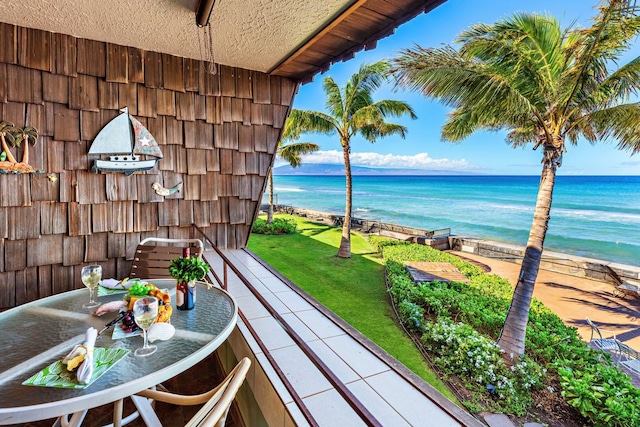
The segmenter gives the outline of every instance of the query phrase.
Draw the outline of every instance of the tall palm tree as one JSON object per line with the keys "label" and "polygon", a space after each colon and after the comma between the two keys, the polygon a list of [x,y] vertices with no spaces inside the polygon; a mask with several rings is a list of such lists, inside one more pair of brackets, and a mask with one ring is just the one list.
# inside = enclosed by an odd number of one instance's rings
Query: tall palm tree
{"label": "tall palm tree", "polygon": [[498,343],[508,360],[524,354],[526,328],[531,301],[549,221],[556,172],[569,145],[577,145],[580,136],[590,143],[608,139],[616,140],[619,148],[634,153],[640,151],[640,104],[628,100],[637,93],[640,83],[640,57],[612,71],[610,67],[618,63],[621,55],[630,45],[640,30],[640,19],[629,12],[623,0],[605,0],[599,7],[599,12],[591,27],[583,29],[562,29],[555,18],[545,15],[520,13],[491,25],[478,24],[461,33],[456,41],[461,44],[459,51],[450,46],[425,49],[418,46],[403,51],[394,60],[394,73],[400,86],[415,90],[455,108],[442,128],[442,139],[458,142],[478,130],[508,130],[507,141],[515,147],[531,144],[533,149],[542,148],[542,171],[532,225],[513,298]]}
{"label": "tall palm tree", "polygon": [[[294,168],[299,167],[302,161],[302,155],[308,154],[319,150],[320,147],[316,144],[309,142],[292,143],[292,142],[285,144],[286,136],[278,142],[277,156],[285,160]],[[273,218],[273,172],[271,168],[269,172],[269,193],[268,208],[267,223],[270,224]],[[286,135],[287,126],[285,126],[285,131],[283,135]]]}
{"label": "tall palm tree", "polygon": [[387,61],[361,65],[358,72],[351,76],[344,87],[340,88],[331,77],[324,78],[323,87],[327,97],[326,102],[327,113],[307,110],[292,110],[290,115],[292,139],[304,132],[318,132],[326,134],[338,134],[342,148],[346,181],[346,203],[341,242],[337,256],[348,259],[351,255],[350,240],[352,201],[352,179],[350,162],[351,138],[358,134],[373,144],[377,138],[397,134],[404,138],[406,134],[406,128],[402,125],[385,122],[386,117],[397,117],[407,114],[416,119],[413,109],[405,102],[394,100],[373,101],[372,94],[386,79],[389,68]]}
{"label": "tall palm tree", "polygon": [[28,166],[29,160],[29,145],[36,145],[38,137],[38,133],[37,129],[31,126],[26,127],[21,129],[17,129],[13,136],[14,136],[16,145],[20,146],[22,141],[25,143],[24,148],[22,162],[20,162]]}
{"label": "tall palm tree", "polygon": [[6,160],[11,163],[15,163],[17,162],[15,158],[12,154],[8,146],[7,141],[13,145],[15,140],[14,133],[18,129],[16,129],[14,124],[10,122],[2,121],[0,124],[0,139],[2,150],[6,156]]}

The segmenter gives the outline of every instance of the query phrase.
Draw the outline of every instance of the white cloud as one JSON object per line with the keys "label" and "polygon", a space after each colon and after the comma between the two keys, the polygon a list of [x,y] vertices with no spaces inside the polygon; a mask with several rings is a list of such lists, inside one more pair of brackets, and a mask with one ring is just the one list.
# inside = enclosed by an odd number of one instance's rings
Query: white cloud
{"label": "white cloud", "polygon": [[[478,169],[478,166],[470,163],[464,159],[452,160],[454,159],[435,159],[430,157],[428,153],[424,152],[411,155],[405,155],[383,154],[371,152],[352,152],[350,156],[352,165],[357,166],[363,166],[383,168],[400,168],[423,169],[443,169],[447,170],[454,169],[458,170],[463,169],[467,170],[474,169]],[[326,151],[318,151],[303,157],[303,163],[316,163],[343,164],[343,155],[341,151],[335,150],[328,150]]]}

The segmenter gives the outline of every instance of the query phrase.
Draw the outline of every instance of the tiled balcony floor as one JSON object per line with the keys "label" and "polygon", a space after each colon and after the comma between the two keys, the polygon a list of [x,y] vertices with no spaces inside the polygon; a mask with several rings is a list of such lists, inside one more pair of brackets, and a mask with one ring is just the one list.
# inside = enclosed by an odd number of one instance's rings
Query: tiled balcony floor
{"label": "tiled balcony floor", "polygon": [[[228,259],[323,362],[374,417],[382,426],[438,426],[483,425],[446,399],[430,386],[410,373],[413,383],[391,366],[398,363],[378,347],[363,344],[358,333],[348,333],[350,328],[313,300],[296,291],[264,266],[246,250],[224,250],[224,254]],[[322,426],[356,426],[365,424],[358,415],[284,329],[240,279],[229,270],[228,290],[235,297],[242,312],[282,370],[316,421]],[[274,375],[271,379],[282,392],[283,399],[298,425],[307,425],[294,401],[278,380],[256,343],[252,347],[257,359]],[[222,261],[214,251],[206,251],[204,256],[222,278]],[[250,333],[241,320],[239,326],[245,337]]]}

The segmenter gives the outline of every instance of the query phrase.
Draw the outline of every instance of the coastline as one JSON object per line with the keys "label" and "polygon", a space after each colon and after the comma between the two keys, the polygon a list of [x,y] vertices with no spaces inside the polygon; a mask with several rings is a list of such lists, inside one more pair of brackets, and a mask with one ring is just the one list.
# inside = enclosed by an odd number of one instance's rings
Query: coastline
{"label": "coastline", "polygon": [[[429,245],[437,249],[457,251],[462,255],[477,255],[489,260],[498,260],[520,265],[525,247],[467,236],[451,234],[450,229],[428,230],[423,230],[396,224],[384,223],[358,218],[352,218],[352,229],[368,234],[375,234],[391,238]],[[541,270],[602,282],[614,286],[626,280],[636,281],[640,280],[640,266],[624,264],[552,251],[544,250],[540,267]],[[341,224],[343,216],[315,210],[297,207],[280,205],[274,207],[274,212],[286,213],[303,217],[319,222],[337,226]],[[264,205],[262,210],[267,211]]]}

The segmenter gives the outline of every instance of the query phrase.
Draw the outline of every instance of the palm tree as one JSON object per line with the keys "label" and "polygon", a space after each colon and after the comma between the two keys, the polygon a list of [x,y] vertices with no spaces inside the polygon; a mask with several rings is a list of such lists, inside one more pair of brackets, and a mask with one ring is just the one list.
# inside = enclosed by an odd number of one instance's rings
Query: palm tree
{"label": "palm tree", "polygon": [[17,129],[16,129],[14,124],[10,122],[2,121],[0,124],[0,141],[2,145],[2,151],[6,154],[6,158],[9,163],[17,163],[16,159],[12,154],[8,146],[7,141],[13,145],[15,140],[14,133]]}
{"label": "palm tree", "polygon": [[28,126],[22,129],[17,129],[13,136],[14,136],[17,146],[20,146],[22,140],[25,144],[23,154],[22,163],[28,166],[29,160],[29,145],[36,145],[38,137],[38,133],[37,129],[31,126]]}
{"label": "palm tree", "polygon": [[[276,155],[288,162],[293,168],[300,167],[302,160],[301,156],[307,154],[318,151],[320,147],[316,144],[310,142],[292,143],[284,144],[287,126],[285,124],[285,130],[283,138],[279,141]],[[267,222],[269,225],[272,221],[273,217],[273,172],[270,168],[269,175],[269,194]]]}
{"label": "palm tree", "polygon": [[629,47],[640,30],[640,19],[625,9],[623,0],[606,0],[599,6],[599,13],[590,28],[563,30],[554,17],[538,14],[520,13],[491,25],[478,24],[461,33],[456,41],[461,44],[459,50],[449,47],[424,49],[418,46],[402,51],[394,60],[394,73],[400,86],[421,92],[454,108],[442,129],[442,139],[458,142],[478,130],[508,130],[507,141],[514,147],[532,144],[533,149],[542,148],[542,172],[533,220],[516,287],[498,343],[508,361],[524,353],[526,326],[549,219],[556,172],[561,163],[568,144],[577,145],[580,136],[592,143],[602,139],[614,139],[620,148],[634,153],[640,151],[640,104],[629,101],[629,97],[636,94],[640,83],[640,57],[613,71],[609,69]]}
{"label": "palm tree", "polygon": [[412,108],[406,102],[391,100],[373,101],[372,94],[386,79],[389,68],[388,62],[381,61],[373,64],[363,64],[357,73],[353,74],[342,89],[329,76],[323,82],[323,87],[327,97],[326,102],[327,113],[307,110],[292,110],[290,117],[292,138],[297,138],[302,132],[318,132],[326,134],[338,134],[343,151],[346,181],[346,203],[342,234],[338,257],[349,258],[351,254],[350,245],[351,213],[352,207],[352,179],[350,163],[351,138],[358,133],[373,144],[377,138],[397,134],[404,138],[406,134],[406,127],[399,125],[384,121],[389,116],[395,117],[409,114],[412,118],[416,118]]}

